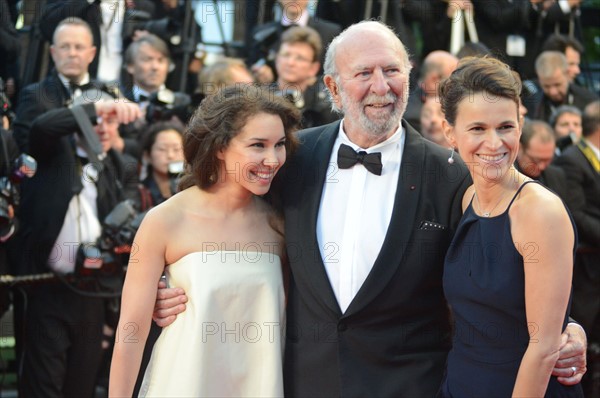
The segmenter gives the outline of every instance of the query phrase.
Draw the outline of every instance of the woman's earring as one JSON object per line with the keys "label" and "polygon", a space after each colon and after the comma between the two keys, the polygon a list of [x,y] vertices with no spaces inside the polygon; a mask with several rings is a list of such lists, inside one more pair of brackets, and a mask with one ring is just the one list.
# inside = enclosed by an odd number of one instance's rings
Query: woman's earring
{"label": "woman's earring", "polygon": [[454,157],[455,149],[453,146],[451,152],[449,159],[448,157],[447,161],[449,164],[453,164],[454,162]]}

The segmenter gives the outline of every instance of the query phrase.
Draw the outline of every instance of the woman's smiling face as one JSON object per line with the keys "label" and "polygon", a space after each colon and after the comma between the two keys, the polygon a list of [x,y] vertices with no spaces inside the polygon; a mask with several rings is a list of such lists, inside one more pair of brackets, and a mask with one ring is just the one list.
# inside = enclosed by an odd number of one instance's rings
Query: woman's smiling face
{"label": "woman's smiling face", "polygon": [[455,123],[453,127],[444,121],[445,131],[449,141],[458,151],[469,168],[474,180],[482,178],[490,182],[500,180],[512,166],[518,153],[521,130],[519,123],[518,105],[510,99],[494,96],[486,92],[478,92],[462,99],[457,108]]}

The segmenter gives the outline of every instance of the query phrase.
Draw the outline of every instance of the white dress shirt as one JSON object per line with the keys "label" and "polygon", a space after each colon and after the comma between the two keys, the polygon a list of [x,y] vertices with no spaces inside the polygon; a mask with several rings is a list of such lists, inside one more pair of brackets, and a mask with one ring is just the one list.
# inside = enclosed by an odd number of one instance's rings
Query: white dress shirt
{"label": "white dress shirt", "polygon": [[[71,93],[71,82],[67,77],[59,73],[58,75],[59,79],[64,86],[71,95],[71,99],[74,100],[74,99],[79,97],[83,94],[81,89],[77,88],[74,92]],[[89,73],[86,73],[82,79],[78,82],[72,82],[77,84],[80,85],[88,84],[90,81]]]}
{"label": "white dress shirt", "polygon": [[[401,127],[387,140],[365,150],[350,141],[344,131],[342,121],[338,136],[334,144],[327,172],[317,222],[317,238],[321,255],[330,282],[342,312],[345,312],[369,274],[380,251],[388,229],[394,204],[405,137],[404,131]],[[383,169],[381,176],[370,173],[360,162],[348,169],[339,169],[337,165],[337,152],[342,143],[348,145],[354,149],[368,153],[381,152]]]}
{"label": "white dress shirt", "polygon": [[99,49],[98,68],[97,79],[106,83],[120,81],[120,74],[123,58],[123,41],[122,36],[123,22],[125,14],[125,0],[102,0],[100,6],[102,21],[100,25],[101,44]]}
{"label": "white dress shirt", "polygon": [[[98,173],[91,163],[83,166],[81,181],[83,185],[82,191],[78,194],[73,196],[69,204],[62,227],[48,259],[49,267],[56,272],[66,274],[74,271],[77,250],[80,243],[95,243],[100,236],[102,231],[100,223],[98,219],[97,200],[98,192],[95,183],[98,177]],[[87,157],[84,151],[78,146],[76,150],[78,156],[83,157]]]}

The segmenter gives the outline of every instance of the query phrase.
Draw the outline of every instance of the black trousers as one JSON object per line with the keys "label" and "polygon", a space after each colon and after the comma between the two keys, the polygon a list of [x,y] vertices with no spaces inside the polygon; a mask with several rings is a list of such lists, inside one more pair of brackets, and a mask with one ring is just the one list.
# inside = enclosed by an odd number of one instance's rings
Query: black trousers
{"label": "black trousers", "polygon": [[93,398],[98,370],[102,359],[102,327],[105,320],[105,307],[103,299],[86,297],[71,291],[65,285],[57,284],[41,286],[31,290],[27,297],[24,319],[24,331],[22,372],[19,378],[19,389],[22,397],[31,398],[75,397],[80,398]]}

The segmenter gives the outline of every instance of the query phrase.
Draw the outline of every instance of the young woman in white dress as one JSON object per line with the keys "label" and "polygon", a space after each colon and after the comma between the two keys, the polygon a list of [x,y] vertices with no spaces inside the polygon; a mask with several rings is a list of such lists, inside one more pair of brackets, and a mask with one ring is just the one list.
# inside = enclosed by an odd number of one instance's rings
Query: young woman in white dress
{"label": "young woman in white dress", "polygon": [[185,134],[184,149],[187,171],[180,183],[181,191],[149,212],[137,233],[123,291],[121,314],[111,368],[109,394],[112,398],[132,395],[151,321],[159,278],[165,272],[170,286],[183,288],[189,296],[185,315],[163,330],[156,344],[140,390],[140,396],[237,396],[283,396],[282,365],[285,293],[283,286],[282,267],[285,263],[282,220],[261,196],[267,193],[276,174],[285,162],[287,153],[295,143],[293,134],[300,120],[299,112],[285,100],[255,86],[236,86],[222,91],[204,100],[190,122]]}

